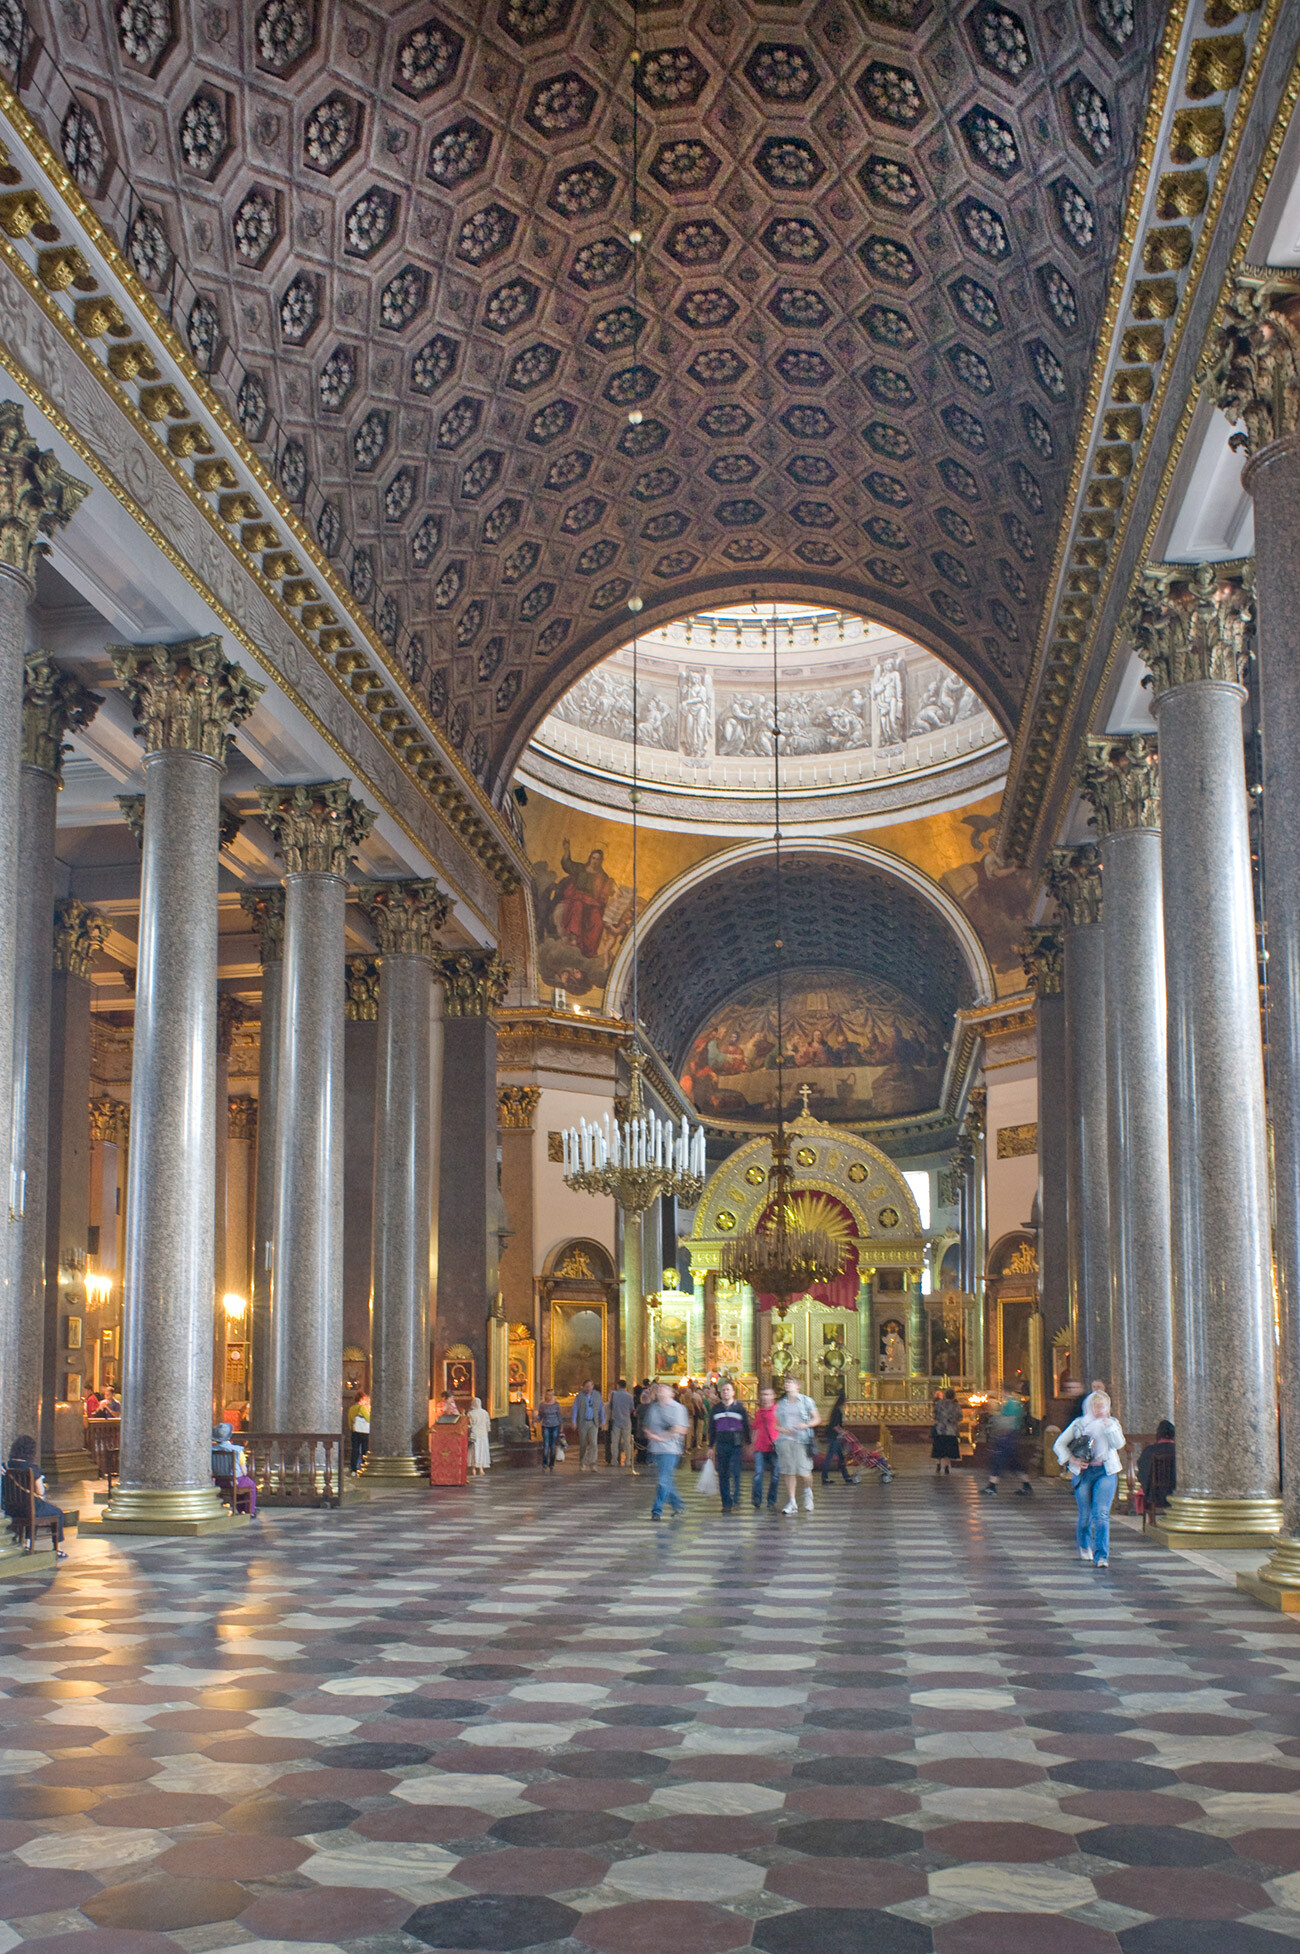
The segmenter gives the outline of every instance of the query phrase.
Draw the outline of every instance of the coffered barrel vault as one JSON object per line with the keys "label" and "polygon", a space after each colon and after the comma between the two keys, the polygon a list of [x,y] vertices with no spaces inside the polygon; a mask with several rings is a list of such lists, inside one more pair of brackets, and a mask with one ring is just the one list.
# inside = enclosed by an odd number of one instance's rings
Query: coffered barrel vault
{"label": "coffered barrel vault", "polygon": [[162,293],[179,261],[199,294],[179,325],[278,480],[480,780],[496,786],[556,686],[615,642],[635,583],[657,616],[725,586],[820,592],[898,623],[957,663],[1010,725],[1022,697],[1164,7],[1077,0],[1052,10],[979,3],[961,13],[920,0],[645,12],[639,68],[643,263],[632,303],[629,222],[631,8],[555,0],[476,7],[328,8],[303,0],[203,9],[153,4],[32,15],[81,97],[59,134],[67,164],[91,202],[116,165],[136,191],[128,246],[137,274]]}

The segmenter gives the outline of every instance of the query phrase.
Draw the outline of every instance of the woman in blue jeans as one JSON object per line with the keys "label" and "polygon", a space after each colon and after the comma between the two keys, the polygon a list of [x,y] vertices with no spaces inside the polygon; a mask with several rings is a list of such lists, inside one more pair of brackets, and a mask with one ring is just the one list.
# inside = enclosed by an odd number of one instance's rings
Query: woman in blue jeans
{"label": "woman in blue jeans", "polygon": [[544,1469],[554,1470],[558,1443],[562,1428],[562,1410],[552,1390],[548,1389],[544,1394],[538,1413],[542,1442],[542,1465]]}
{"label": "woman in blue jeans", "polygon": [[1059,1461],[1070,1472],[1077,1509],[1076,1542],[1081,1559],[1103,1569],[1108,1566],[1110,1509],[1116,1493],[1120,1468],[1119,1452],[1125,1443],[1124,1433],[1112,1412],[1110,1399],[1104,1391],[1094,1390],[1084,1402],[1081,1415],[1062,1431],[1052,1447]]}

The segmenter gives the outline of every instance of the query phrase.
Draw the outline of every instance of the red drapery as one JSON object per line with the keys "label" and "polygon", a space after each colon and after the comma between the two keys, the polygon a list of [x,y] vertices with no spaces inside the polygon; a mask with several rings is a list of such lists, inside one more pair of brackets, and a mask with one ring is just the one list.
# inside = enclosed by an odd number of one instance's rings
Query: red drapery
{"label": "red drapery", "polygon": [[[856,1311],[859,1285],[859,1267],[856,1246],[849,1246],[844,1267],[831,1282],[812,1284],[807,1292],[818,1304]],[[856,1233],[856,1223],[850,1211],[832,1196],[823,1194],[819,1197],[826,1200],[842,1217],[851,1234]],[[757,1298],[760,1310],[767,1311],[777,1306],[778,1299],[771,1295],[760,1293]],[[757,1225],[760,1230],[765,1227],[771,1215],[772,1207],[770,1202],[762,1212]]]}

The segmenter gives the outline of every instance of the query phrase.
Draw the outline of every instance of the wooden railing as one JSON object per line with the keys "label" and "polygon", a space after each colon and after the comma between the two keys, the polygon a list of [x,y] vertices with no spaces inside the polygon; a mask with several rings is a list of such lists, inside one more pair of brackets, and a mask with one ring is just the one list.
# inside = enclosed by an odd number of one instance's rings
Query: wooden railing
{"label": "wooden railing", "polygon": [[340,1432],[308,1433],[271,1433],[237,1435],[234,1442],[245,1449],[248,1475],[255,1481],[258,1506],[340,1507],[344,1501],[344,1448]]}

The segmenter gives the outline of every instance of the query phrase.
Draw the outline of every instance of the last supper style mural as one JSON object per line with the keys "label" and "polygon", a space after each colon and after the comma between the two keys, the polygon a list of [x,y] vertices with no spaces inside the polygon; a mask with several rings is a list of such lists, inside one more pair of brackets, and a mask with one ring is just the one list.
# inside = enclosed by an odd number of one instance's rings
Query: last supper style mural
{"label": "last supper style mural", "polygon": [[[810,968],[786,973],[783,1012],[787,1093],[792,1102],[796,1085],[809,1087],[808,1107],[816,1117],[842,1122],[903,1116],[928,1110],[938,1102],[944,1058],[943,1033],[933,1017],[892,984],[850,972]],[[704,1117],[774,1119],[777,1105],[777,1043],[775,1002],[770,982],[764,978],[736,992],[693,1037],[680,1071],[681,1084]]]}

